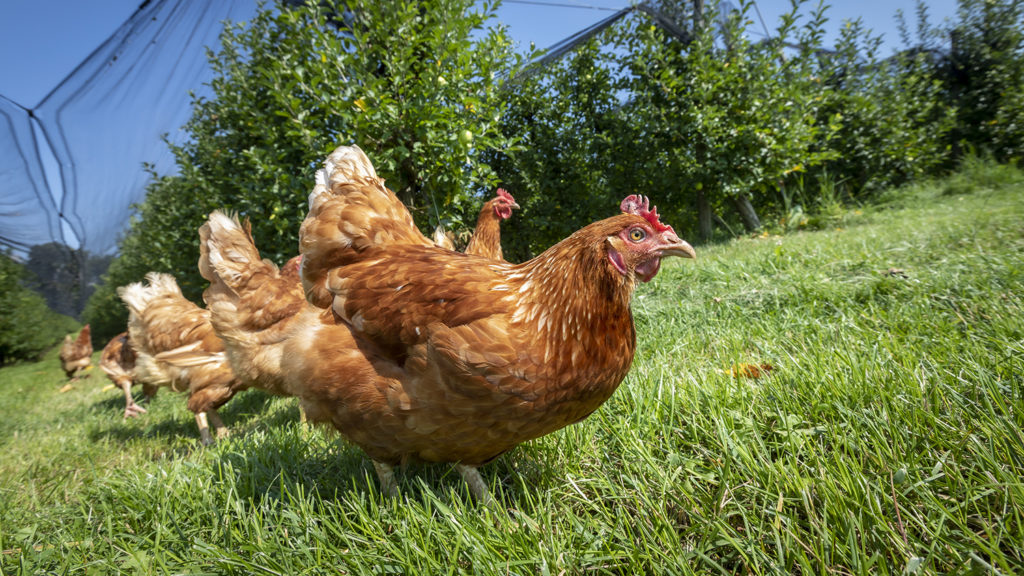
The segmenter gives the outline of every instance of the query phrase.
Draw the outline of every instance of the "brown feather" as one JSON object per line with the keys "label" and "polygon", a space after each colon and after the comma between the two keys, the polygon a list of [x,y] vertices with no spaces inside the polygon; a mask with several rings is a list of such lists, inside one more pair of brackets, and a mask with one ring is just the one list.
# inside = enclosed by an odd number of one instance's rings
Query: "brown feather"
{"label": "brown feather", "polygon": [[130,386],[133,381],[133,374],[136,358],[135,352],[128,340],[127,332],[122,332],[111,339],[103,349],[101,355],[99,366],[112,382],[120,386],[126,383]]}
{"label": "brown feather", "polygon": [[271,262],[261,259],[249,230],[236,219],[215,211],[200,229],[200,273],[212,283],[203,295],[211,314],[211,322],[218,336],[223,340],[233,372],[247,385],[257,387],[276,394],[288,394],[281,372],[281,344],[290,332],[293,319],[307,304],[300,281],[300,257],[293,258],[280,270]]}
{"label": "brown feather", "polygon": [[[330,305],[331,297],[323,285],[328,270],[345,261],[348,255],[356,255],[382,245],[404,244],[427,246],[434,245],[416,227],[410,213],[393,192],[385,187],[360,149],[354,146],[338,148],[325,161],[325,169],[317,172],[317,183],[309,198],[309,212],[300,229],[300,251],[303,256],[302,277],[307,300],[323,309]],[[303,238],[317,240],[304,242]]]}

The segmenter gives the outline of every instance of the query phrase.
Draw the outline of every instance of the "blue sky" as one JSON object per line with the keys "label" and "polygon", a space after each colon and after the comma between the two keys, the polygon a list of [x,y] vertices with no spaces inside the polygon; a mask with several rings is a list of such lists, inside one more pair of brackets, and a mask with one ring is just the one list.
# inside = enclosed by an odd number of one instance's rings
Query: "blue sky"
{"label": "blue sky", "polygon": [[[33,107],[67,74],[134,12],[141,0],[4,0],[0,8],[0,93],[24,106]],[[508,25],[513,38],[525,49],[532,41],[539,47],[546,47],[610,15],[612,11],[629,5],[627,0],[529,0],[522,2],[506,1],[498,11],[498,20]],[[899,45],[894,16],[897,9],[903,9],[913,22],[916,2],[912,0],[859,0],[833,3],[827,28],[834,35],[843,20],[860,17],[874,32],[884,34],[890,49]],[[789,9],[790,0],[760,0],[757,5],[771,30],[781,14]],[[955,14],[956,0],[934,0],[926,3],[934,24]]]}
{"label": "blue sky", "polygon": [[[92,251],[105,252],[113,248],[116,232],[110,222],[127,222],[130,203],[138,200],[148,178],[142,163],[151,163],[160,174],[174,173],[173,157],[158,135],[168,132],[173,141],[188,117],[188,88],[204,93],[202,86],[187,86],[192,80],[171,81],[191,68],[194,59],[178,59],[172,50],[147,52],[154,66],[169,68],[161,81],[140,84],[122,83],[108,93],[93,86],[67,110],[62,104],[59,111],[75,121],[61,125],[61,142],[68,142],[75,159],[59,171],[54,157],[44,146],[39,155],[55,206],[61,206],[65,216],[60,220],[65,242],[77,248],[83,240]],[[141,0],[0,0],[0,94],[24,107],[33,108],[137,10]],[[507,25],[512,37],[525,52],[531,43],[544,49],[627,6],[628,0],[507,0],[497,11],[497,21]],[[866,26],[887,38],[886,52],[899,47],[894,15],[901,8],[913,18],[916,0],[862,0],[855,2],[838,2],[829,12],[830,20],[826,28],[826,43],[832,44],[845,19],[862,18]],[[758,0],[757,6],[769,30],[776,28],[779,15],[790,10],[790,0]],[[228,0],[213,0],[211,4],[185,4],[179,15],[213,6],[218,14],[245,14],[246,0],[234,0],[235,4],[223,4]],[[933,24],[954,15],[956,0],[935,0],[928,3]],[[64,179],[74,183],[71,195],[64,195]],[[135,72],[134,67],[120,67],[115,74]],[[72,220],[83,230],[81,235],[72,230]],[[762,33],[764,29],[756,25],[752,33]],[[170,91],[161,91],[164,85],[176,87]],[[25,213],[38,219],[36,210]],[[59,112],[51,107],[43,115]],[[15,228],[30,229],[18,223]],[[183,46],[187,39],[178,37]]]}

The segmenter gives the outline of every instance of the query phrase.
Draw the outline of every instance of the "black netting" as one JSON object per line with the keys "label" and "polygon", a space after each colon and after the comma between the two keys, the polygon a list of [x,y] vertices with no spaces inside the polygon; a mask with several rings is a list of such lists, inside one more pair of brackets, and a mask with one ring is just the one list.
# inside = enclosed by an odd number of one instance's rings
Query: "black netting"
{"label": "black netting", "polygon": [[61,238],[56,205],[46,184],[40,159],[36,151],[35,137],[28,111],[0,95],[0,172],[0,241],[22,253],[31,246]]}
{"label": "black netting", "polygon": [[[161,137],[166,133],[171,141],[181,141],[180,127],[187,121],[191,110],[189,90],[202,95],[211,76],[206,54],[207,47],[216,49],[224,20],[241,21],[255,13],[255,0],[154,0],[143,3],[127,22],[85,60],[32,110],[0,97],[0,243],[24,254],[31,246],[55,241],[94,254],[112,253],[131,213],[131,204],[142,200],[149,176],[143,166],[148,162],[160,173],[174,172],[173,158]],[[52,163],[54,157],[59,169],[43,170]],[[47,172],[54,181],[47,183]]]}
{"label": "black netting", "polygon": [[[219,47],[218,35],[225,20],[242,21],[255,13],[257,0],[148,0],[106,41],[89,56],[32,110],[0,95],[0,244],[23,256],[34,246],[54,242],[91,255],[111,254],[128,223],[133,204],[143,199],[149,175],[143,166],[148,163],[161,175],[175,172],[173,158],[161,136],[166,135],[174,143],[186,137],[181,131],[191,112],[189,92],[208,94],[207,81],[212,77],[205,50]],[[622,10],[552,46],[544,56],[527,69],[527,74],[558,58],[628,14],[640,10],[686,43],[688,36],[666,16],[643,3]],[[284,4],[297,4],[301,0],[284,0]]]}

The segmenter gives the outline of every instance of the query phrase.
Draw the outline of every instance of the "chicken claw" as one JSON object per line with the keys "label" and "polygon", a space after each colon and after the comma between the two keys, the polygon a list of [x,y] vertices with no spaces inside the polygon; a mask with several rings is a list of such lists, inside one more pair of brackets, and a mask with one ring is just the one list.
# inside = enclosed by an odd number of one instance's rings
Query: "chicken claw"
{"label": "chicken claw", "polygon": [[217,439],[223,439],[229,437],[229,432],[216,410],[211,409],[204,412],[198,412],[195,417],[200,432],[201,442],[204,446],[210,446],[215,442],[214,438],[210,431],[211,425],[214,428]]}
{"label": "chicken claw", "polygon": [[147,412],[147,410],[138,404],[133,401],[125,405],[124,418],[125,419],[136,417],[142,414]]}

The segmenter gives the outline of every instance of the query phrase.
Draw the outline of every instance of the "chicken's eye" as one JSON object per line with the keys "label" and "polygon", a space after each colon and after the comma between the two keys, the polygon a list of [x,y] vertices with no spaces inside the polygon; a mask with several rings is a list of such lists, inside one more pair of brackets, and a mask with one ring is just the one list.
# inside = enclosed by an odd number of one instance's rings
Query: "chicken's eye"
{"label": "chicken's eye", "polygon": [[637,242],[641,241],[645,239],[647,235],[643,229],[639,228],[635,228],[629,231],[629,237],[632,241]]}

